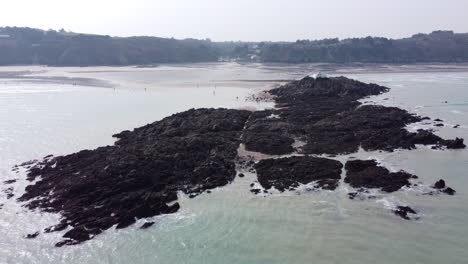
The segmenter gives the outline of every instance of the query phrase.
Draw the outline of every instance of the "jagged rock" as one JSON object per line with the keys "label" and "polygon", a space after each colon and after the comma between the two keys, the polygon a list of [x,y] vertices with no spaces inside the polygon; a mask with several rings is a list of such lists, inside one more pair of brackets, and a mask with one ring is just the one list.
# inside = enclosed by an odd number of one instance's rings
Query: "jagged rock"
{"label": "jagged rock", "polygon": [[457,192],[455,190],[449,187],[446,188],[441,191],[449,195],[453,195]]}
{"label": "jagged rock", "polygon": [[[232,181],[236,174],[234,161],[240,141],[240,134],[250,114],[250,111],[218,109],[200,109],[186,111],[134,130],[114,135],[119,139],[114,146],[103,147],[93,150],[86,150],[71,155],[55,157],[41,162],[30,162],[26,164],[31,167],[27,179],[32,180],[40,175],[41,179],[34,184],[27,187],[26,192],[19,200],[27,202],[26,207],[33,209],[37,208],[47,212],[61,213],[66,223],[72,228],[64,236],[67,240],[60,242],[58,246],[73,244],[88,240],[114,225],[118,228],[124,228],[134,223],[136,219],[177,212],[180,204],[166,205],[177,199],[177,192],[182,191],[188,194],[199,194],[205,190],[225,185]],[[50,228],[51,232],[60,228]]]}
{"label": "jagged rock", "polygon": [[285,158],[261,160],[260,162],[255,165],[258,175],[257,175],[259,183],[266,189],[275,188],[282,192],[292,187],[296,187],[298,183],[306,184],[317,181],[317,186],[325,189],[332,190],[336,189],[338,182],[341,177],[342,164],[337,161],[329,159],[303,156]]}
{"label": "jagged rock", "polygon": [[[208,190],[229,184],[236,177],[236,167],[253,173],[257,171],[260,184],[266,189],[274,187],[282,191],[295,188],[300,183],[309,183],[315,180],[318,187],[332,190],[336,188],[340,177],[342,164],[337,161],[321,158],[303,157],[263,160],[254,166],[253,158],[240,162],[237,153],[240,143],[244,143],[247,150],[273,155],[288,154],[298,150],[293,147],[296,141],[306,143],[298,151],[302,154],[339,154],[356,152],[360,146],[366,150],[379,150],[392,151],[399,148],[412,149],[417,144],[444,146],[448,148],[464,148],[463,139],[444,140],[427,130],[412,133],[405,130],[405,126],[423,119],[398,108],[373,105],[360,105],[359,99],[387,92],[388,88],[373,84],[367,84],[342,77],[316,79],[308,77],[271,90],[278,109],[253,112],[238,110],[216,109],[192,109],[139,128],[114,135],[119,140],[113,145],[57,157],[47,156],[41,161],[35,160],[23,163],[22,167],[28,169],[27,180],[35,182],[26,187],[26,192],[18,199],[26,203],[26,208],[61,214],[63,218],[59,224],[46,229],[47,233],[70,228],[56,246],[77,244],[90,239],[113,226],[124,228],[134,223],[138,219],[176,212],[179,208],[177,192],[182,191],[190,197],[194,197]],[[407,184],[412,175],[405,172],[390,173],[384,168],[377,166],[375,161],[351,161],[346,164],[348,172],[345,181],[354,187],[379,188],[387,192],[395,191]],[[262,192],[251,184],[252,192],[258,193]],[[454,193],[448,187],[446,193]],[[19,171],[16,165],[13,170]]]}
{"label": "jagged rock", "polygon": [[441,179],[442,180],[437,181],[434,185],[433,187],[436,189],[442,189],[446,187],[445,181]]}
{"label": "jagged rock", "polygon": [[452,140],[443,140],[443,146],[444,144],[447,148],[448,149],[462,149],[466,148],[466,145],[464,143],[464,139],[460,138],[457,137],[456,139]]}
{"label": "jagged rock", "polygon": [[[270,91],[274,96],[279,109],[255,112],[248,120],[243,137],[243,142],[248,150],[269,154],[279,155],[290,154],[296,150],[291,146],[295,138],[299,138],[306,143],[300,150],[302,154],[344,154],[356,152],[360,146],[364,149],[370,151],[379,150],[392,151],[399,148],[412,149],[418,144],[432,145],[449,143],[427,130],[422,130],[417,133],[411,133],[405,129],[406,125],[424,120],[423,118],[410,114],[404,110],[393,107],[387,107],[375,105],[361,105],[357,100],[367,96],[380,94],[386,92],[388,88],[373,84],[367,84],[341,77],[333,78],[322,78],[316,79],[307,77],[299,81],[296,81]],[[266,117],[273,115],[281,117],[272,119]]]}
{"label": "jagged rock", "polygon": [[397,207],[394,211],[395,214],[406,220],[411,220],[411,218],[409,216],[409,214],[413,215],[417,215],[417,212],[408,206],[397,206]]}
{"label": "jagged rock", "polygon": [[385,192],[393,192],[398,190],[404,186],[409,185],[409,180],[415,175],[402,171],[391,173],[386,168],[379,166],[375,160],[352,160],[347,162],[345,166],[346,174],[344,181],[355,188],[378,188]]}
{"label": "jagged rock", "polygon": [[432,186],[432,187],[439,190],[439,192],[445,193],[449,195],[454,195],[456,191],[453,189],[447,186],[446,185],[445,181],[442,179],[438,181]]}

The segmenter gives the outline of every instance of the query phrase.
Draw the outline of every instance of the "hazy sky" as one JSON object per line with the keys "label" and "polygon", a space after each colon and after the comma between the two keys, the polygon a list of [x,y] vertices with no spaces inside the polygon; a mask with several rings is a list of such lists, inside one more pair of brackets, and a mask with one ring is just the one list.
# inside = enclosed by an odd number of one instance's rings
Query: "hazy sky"
{"label": "hazy sky", "polygon": [[64,29],[78,32],[102,34],[117,36],[146,35],[181,38],[210,38],[217,41],[232,40],[250,40],[254,41],[273,40],[319,39],[329,37],[358,37],[371,35],[396,38],[409,36],[418,32],[429,32],[439,29],[450,29],[456,32],[468,32],[468,0],[280,0],[105,0],[2,0],[0,7],[0,26],[26,26],[47,29]]}

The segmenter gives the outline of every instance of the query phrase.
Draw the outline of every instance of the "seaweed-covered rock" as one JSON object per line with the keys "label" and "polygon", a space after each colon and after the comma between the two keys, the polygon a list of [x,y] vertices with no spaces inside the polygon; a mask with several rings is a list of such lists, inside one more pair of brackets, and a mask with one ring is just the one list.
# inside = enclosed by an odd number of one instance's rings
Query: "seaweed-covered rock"
{"label": "seaweed-covered rock", "polygon": [[136,218],[147,218],[155,215],[175,213],[179,208],[179,204],[174,202],[177,198],[177,190],[190,194],[197,194],[205,190],[225,185],[232,181],[236,174],[234,161],[240,141],[241,132],[250,114],[248,111],[219,109],[201,109],[186,111],[134,130],[114,135],[119,139],[114,146],[103,147],[93,150],[85,150],[71,155],[55,157],[30,167],[28,179],[33,180],[40,175],[40,180],[26,188],[26,193],[18,200],[27,202],[26,206],[31,209],[37,208],[49,212],[62,213],[63,219],[61,226],[48,228],[49,232],[61,230],[68,225],[72,228],[64,236],[67,240],[60,242],[57,246],[75,244],[89,239],[114,225],[118,228],[123,228],[134,223]]}
{"label": "seaweed-covered rock", "polygon": [[[397,108],[362,104],[357,100],[387,92],[388,88],[373,84],[367,84],[342,77],[316,79],[308,77],[269,91],[275,98],[277,109],[253,112],[238,110],[216,109],[192,109],[139,128],[114,135],[119,140],[113,145],[57,157],[47,156],[41,161],[35,160],[20,165],[28,170],[27,179],[31,181],[36,180],[18,200],[26,202],[26,208],[62,214],[61,222],[43,230],[48,233],[68,229],[58,246],[77,244],[90,239],[113,226],[124,228],[135,223],[137,219],[176,212],[179,208],[177,192],[181,191],[193,198],[204,191],[231,183],[236,175],[236,168],[250,172],[258,172],[259,183],[266,189],[274,187],[281,191],[312,182],[325,189],[335,190],[340,178],[342,164],[334,160],[304,156],[263,160],[254,166],[254,160],[237,158],[237,151],[240,143],[244,143],[246,150],[273,155],[282,155],[297,151],[301,154],[333,154],[352,153],[359,149],[392,151],[399,148],[412,149],[418,144],[435,145],[436,149],[445,146],[450,149],[465,148],[463,139],[444,140],[426,129],[413,133],[404,129],[407,125],[424,119]],[[393,192],[408,184],[412,175],[402,171],[393,173],[371,161],[349,161],[346,165],[347,175],[344,181],[357,188],[379,188],[386,192]],[[4,190],[11,199],[13,187]],[[454,194],[454,189],[445,187],[444,192]],[[261,189],[251,186],[254,193],[260,193]],[[13,171],[19,172],[19,166],[14,166]]]}
{"label": "seaweed-covered rock", "polygon": [[[443,140],[426,129],[413,133],[408,131],[404,128],[409,124],[423,120],[423,118],[413,115],[402,109],[373,105],[362,105],[358,100],[372,95],[376,95],[386,92],[388,88],[373,84],[367,84],[342,77],[316,79],[307,77],[299,81],[296,81],[270,91],[274,98],[279,109],[263,111],[253,114],[247,123],[243,138],[243,142],[248,150],[277,155],[284,154],[289,154],[296,151],[291,145],[296,138],[306,143],[301,148],[301,154],[343,154],[356,152],[360,146],[367,151],[379,150],[392,151],[399,148],[408,149],[414,149],[416,144],[435,145],[442,145],[448,148],[464,147],[462,140]],[[268,118],[273,115],[279,118]]]}
{"label": "seaweed-covered rock", "polygon": [[404,171],[394,172],[389,172],[389,170],[383,167],[379,166],[375,160],[350,160],[345,164],[346,176],[344,181],[355,188],[378,188],[385,192],[393,192],[398,190],[404,186],[409,185],[409,180],[415,176]]}
{"label": "seaweed-covered rock", "polygon": [[275,188],[282,192],[291,187],[295,187],[299,184],[307,184],[317,180],[317,186],[325,189],[332,190],[336,189],[338,182],[341,177],[342,164],[338,161],[322,158],[303,156],[294,157],[262,160],[258,163],[255,166],[259,183],[266,189]]}

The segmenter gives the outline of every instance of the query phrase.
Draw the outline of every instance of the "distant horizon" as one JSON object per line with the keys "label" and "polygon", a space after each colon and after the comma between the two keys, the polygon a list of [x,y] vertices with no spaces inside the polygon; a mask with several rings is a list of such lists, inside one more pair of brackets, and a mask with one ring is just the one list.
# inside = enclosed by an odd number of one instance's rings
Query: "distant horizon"
{"label": "distant horizon", "polygon": [[[306,39],[298,38],[294,40],[263,40],[259,41],[247,40],[224,40],[220,41],[214,40],[210,38],[198,38],[192,37],[180,38],[170,37],[155,35],[125,35],[127,36],[119,35],[112,35],[104,33],[99,33],[81,32],[70,30],[63,28],[43,28],[27,26],[19,26],[3,25],[5,26],[0,26],[0,28],[8,28],[6,27],[15,28],[27,28],[40,30],[45,31],[53,30],[58,32],[64,30],[69,33],[88,35],[92,35],[107,36],[115,38],[145,37],[166,38],[172,38],[180,40],[191,39],[202,40],[206,40],[208,39],[213,42],[220,42],[218,43],[227,42],[244,42],[248,43],[275,42],[295,42],[299,40],[309,40],[311,41],[327,39],[337,39],[341,40],[357,38],[364,38],[369,37],[376,38],[399,39],[409,38],[415,35],[420,34],[430,34],[434,32],[441,31],[450,31],[456,34],[463,34],[468,33],[468,29],[466,32],[457,32],[451,29],[437,29],[431,30],[427,32],[415,32],[406,36],[395,38],[379,35],[374,35],[352,36],[344,38],[336,37],[321,38],[313,39],[312,38]],[[0,30],[0,36],[2,33]]]}

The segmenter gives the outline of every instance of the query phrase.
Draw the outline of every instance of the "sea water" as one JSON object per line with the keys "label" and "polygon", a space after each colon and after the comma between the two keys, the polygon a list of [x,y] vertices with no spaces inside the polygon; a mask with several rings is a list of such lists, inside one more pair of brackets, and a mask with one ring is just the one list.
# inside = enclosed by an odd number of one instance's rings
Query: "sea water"
{"label": "sea water", "polygon": [[[148,230],[138,230],[139,223],[123,230],[109,229],[95,238],[80,245],[55,248],[54,244],[60,240],[62,233],[40,234],[36,239],[25,239],[24,235],[35,232],[58,222],[59,215],[28,211],[15,201],[18,195],[8,200],[5,194],[0,195],[0,263],[466,263],[468,258],[468,150],[440,151],[421,146],[411,151],[404,150],[391,152],[362,152],[336,157],[343,162],[350,158],[375,158],[392,171],[403,169],[419,176],[420,188],[415,190],[404,190],[389,194],[376,193],[377,199],[350,200],[346,194],[353,189],[342,182],[336,191],[299,191],[265,196],[249,193],[249,185],[256,180],[255,175],[247,173],[245,178],[237,178],[232,184],[192,199],[179,194],[181,209],[177,214],[154,217],[156,224]],[[15,194],[21,193],[26,185],[24,171],[17,174],[10,171],[13,165],[50,154],[61,155],[114,143],[112,134],[146,124],[193,107],[219,107],[260,109],[272,107],[272,103],[258,103],[244,98],[285,80],[300,78],[314,68],[309,65],[242,65],[219,64],[168,65],[149,69],[99,67],[95,68],[74,68],[12,67],[0,71],[17,71],[32,68],[33,74],[27,78],[0,79],[0,180],[19,179],[13,186]],[[420,124],[411,125],[407,129],[434,128],[438,135],[449,138],[460,137],[468,138],[468,70],[445,71],[418,72],[390,71],[385,73],[359,70],[348,72],[344,76],[391,87],[390,93],[362,100],[370,105],[374,103],[400,107],[423,116],[443,119],[445,126],[441,128]],[[457,191],[456,195],[422,195],[434,182],[442,178]],[[406,221],[392,214],[391,209],[397,205],[408,205],[418,211],[420,220]],[[95,82],[85,82],[84,78],[101,80],[105,87],[96,87]],[[10,187],[2,183],[1,190]]]}

